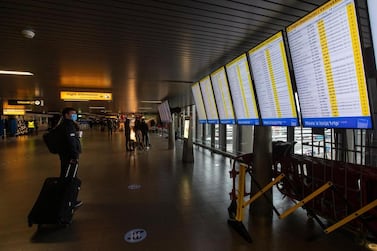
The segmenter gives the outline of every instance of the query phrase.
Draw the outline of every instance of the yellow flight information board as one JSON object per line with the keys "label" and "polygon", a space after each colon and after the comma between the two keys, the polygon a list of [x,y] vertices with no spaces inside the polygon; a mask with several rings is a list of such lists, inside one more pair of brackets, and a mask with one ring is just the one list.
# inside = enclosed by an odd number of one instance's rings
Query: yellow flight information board
{"label": "yellow flight information board", "polygon": [[251,69],[253,76],[263,125],[272,126],[298,126],[298,119],[294,96],[287,60],[285,48],[283,40],[282,32],[279,32],[249,51],[248,53]]}
{"label": "yellow flight information board", "polygon": [[193,85],[192,86],[192,91],[196,108],[197,110],[199,123],[206,123],[206,115],[203,100],[199,84],[198,82]]}
{"label": "yellow flight information board", "polygon": [[249,67],[247,60],[246,54],[241,55],[226,65],[226,70],[228,78],[236,119],[237,124],[252,125],[258,125],[260,124],[257,106],[254,92],[251,79]]}
{"label": "yellow flight information board", "polygon": [[212,85],[214,92],[218,110],[218,114],[220,119],[220,124],[235,124],[235,118],[233,109],[232,100],[230,94],[229,86],[224,67],[222,67],[211,74]]}
{"label": "yellow flight information board", "polygon": [[201,80],[200,81],[200,86],[201,88],[204,105],[207,117],[207,122],[210,124],[215,124],[219,122],[219,120],[216,103],[214,96],[213,90],[210,78],[209,75]]}
{"label": "yellow flight information board", "polygon": [[111,101],[112,99],[112,93],[108,93],[88,92],[75,92],[65,91],[61,91],[60,94],[61,99],[64,100],[84,101],[95,100]]}
{"label": "yellow flight information board", "polygon": [[308,127],[339,128],[372,128],[366,81],[355,6],[354,0],[331,0],[308,15],[286,28],[293,65],[302,116],[303,126]]}

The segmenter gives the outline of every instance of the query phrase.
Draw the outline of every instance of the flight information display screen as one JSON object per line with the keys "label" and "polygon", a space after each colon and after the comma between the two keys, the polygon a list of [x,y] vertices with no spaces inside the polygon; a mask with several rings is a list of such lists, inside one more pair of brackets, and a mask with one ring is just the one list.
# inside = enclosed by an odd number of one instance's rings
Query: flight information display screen
{"label": "flight information display screen", "polygon": [[298,21],[287,27],[288,40],[291,54],[302,116],[303,126],[308,127],[345,128],[371,128],[372,124],[360,40],[354,0],[332,0]]}
{"label": "flight information display screen", "polygon": [[374,51],[375,59],[375,64],[377,68],[377,16],[374,14],[371,13],[377,13],[377,1],[373,0],[367,0],[369,17],[371,29],[372,38]]}
{"label": "flight information display screen", "polygon": [[206,114],[202,97],[201,90],[199,84],[200,83],[195,83],[192,87],[192,91],[194,99],[196,110],[197,108],[198,119],[199,123],[205,123],[207,122],[206,118]]}
{"label": "flight information display screen", "polygon": [[296,126],[299,124],[292,85],[288,66],[286,53],[282,33],[281,31],[249,51],[248,53],[255,86],[263,125],[272,126]]}
{"label": "flight information display screen", "polygon": [[229,87],[228,82],[226,75],[225,69],[226,68],[222,67],[211,74],[212,85],[214,92],[220,120],[220,124],[235,124],[235,117],[233,109],[232,99],[231,99]]}
{"label": "flight information display screen", "polygon": [[219,119],[214,95],[210,77],[208,76],[200,80],[200,86],[201,88],[204,105],[207,117],[207,122],[210,124],[215,124],[219,122]]}
{"label": "flight information display screen", "polygon": [[172,118],[169,104],[167,100],[158,106],[158,107],[160,118],[162,122],[166,123],[170,123],[172,122]]}
{"label": "flight information display screen", "polygon": [[232,97],[236,120],[238,124],[251,125],[259,125],[260,123],[256,101],[254,91],[252,84],[250,72],[246,54],[243,54],[226,65],[226,70],[227,74]]}

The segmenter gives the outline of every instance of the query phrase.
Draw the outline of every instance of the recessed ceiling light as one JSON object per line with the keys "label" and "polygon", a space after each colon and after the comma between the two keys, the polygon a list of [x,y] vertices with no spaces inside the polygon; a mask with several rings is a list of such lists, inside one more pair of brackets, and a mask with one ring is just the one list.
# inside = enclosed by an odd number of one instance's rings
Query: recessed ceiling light
{"label": "recessed ceiling light", "polygon": [[29,39],[30,39],[34,38],[35,34],[35,32],[33,30],[29,29],[25,29],[20,32],[24,35],[23,36]]}
{"label": "recessed ceiling light", "polygon": [[104,109],[106,108],[103,106],[90,106],[89,109],[101,109],[99,110]]}
{"label": "recessed ceiling light", "polygon": [[0,74],[13,75],[34,75],[33,73],[29,72],[17,71],[1,70],[0,69]]}
{"label": "recessed ceiling light", "polygon": [[140,101],[140,103],[147,103],[158,104],[162,103],[162,101],[158,100],[142,100],[144,101]]}

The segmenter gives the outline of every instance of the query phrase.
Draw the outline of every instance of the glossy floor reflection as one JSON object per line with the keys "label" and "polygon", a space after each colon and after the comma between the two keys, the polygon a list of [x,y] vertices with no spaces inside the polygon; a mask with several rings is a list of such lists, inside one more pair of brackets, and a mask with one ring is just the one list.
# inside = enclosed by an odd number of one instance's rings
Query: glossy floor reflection
{"label": "glossy floor reflection", "polygon": [[[35,200],[46,177],[59,175],[58,155],[49,154],[42,141],[41,136],[0,139],[0,250],[55,250],[95,250],[202,251],[225,251],[258,250],[262,251],[335,250],[349,251],[367,250],[356,242],[354,237],[343,231],[338,231],[329,235],[323,234],[317,224],[307,220],[306,215],[302,209],[284,220],[278,220],[276,216],[266,219],[249,216],[244,223],[253,238],[253,243],[247,243],[232,229],[227,225],[229,198],[228,194],[231,189],[231,179],[229,178],[230,160],[218,155],[212,155],[209,151],[194,147],[195,164],[182,164],[182,142],[178,141],[176,151],[168,150],[167,139],[155,134],[151,136],[152,147],[149,151],[124,152],[124,135],[118,132],[109,137],[106,132],[92,131],[85,131],[82,142],[84,151],[80,160],[79,176],[83,182],[80,198],[85,203],[75,215],[73,224],[67,228],[59,228],[52,226],[38,231],[36,226],[29,228],[27,224],[27,215]],[[146,229],[147,237],[143,242],[130,244],[124,241],[124,233],[137,228]],[[276,192],[275,204],[281,212],[292,204]],[[140,189],[130,190],[128,185],[141,185]]]}

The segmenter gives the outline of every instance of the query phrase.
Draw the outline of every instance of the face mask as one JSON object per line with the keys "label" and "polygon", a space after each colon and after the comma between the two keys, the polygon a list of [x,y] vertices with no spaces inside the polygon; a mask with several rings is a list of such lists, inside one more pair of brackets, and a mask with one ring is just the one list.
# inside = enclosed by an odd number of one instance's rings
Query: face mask
{"label": "face mask", "polygon": [[77,121],[77,114],[71,114],[71,118],[73,121]]}

